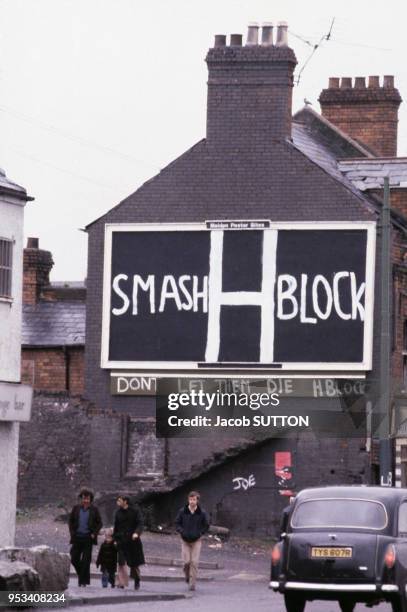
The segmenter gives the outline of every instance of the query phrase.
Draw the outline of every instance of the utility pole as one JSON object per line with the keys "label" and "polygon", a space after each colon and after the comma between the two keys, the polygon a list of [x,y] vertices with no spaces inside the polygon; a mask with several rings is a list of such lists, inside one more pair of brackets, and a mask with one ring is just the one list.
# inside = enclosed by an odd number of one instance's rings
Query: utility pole
{"label": "utility pole", "polygon": [[392,458],[390,434],[390,409],[392,396],[391,387],[391,292],[392,275],[391,242],[390,197],[389,177],[384,177],[384,193],[381,217],[381,305],[380,370],[379,403],[379,442],[380,486],[392,486]]}

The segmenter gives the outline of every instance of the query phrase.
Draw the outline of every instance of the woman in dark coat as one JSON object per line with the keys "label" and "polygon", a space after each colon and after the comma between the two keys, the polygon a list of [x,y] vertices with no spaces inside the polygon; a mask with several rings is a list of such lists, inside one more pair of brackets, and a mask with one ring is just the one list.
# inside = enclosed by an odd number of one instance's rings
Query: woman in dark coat
{"label": "woman in dark coat", "polygon": [[137,591],[140,587],[140,571],[139,567],[145,563],[143,548],[140,536],[143,529],[143,524],[141,512],[137,507],[130,506],[130,499],[126,496],[118,496],[117,501],[118,509],[115,515],[115,519],[113,537],[117,545],[119,570],[118,571],[119,586],[123,588],[128,585],[128,579],[127,572],[125,568],[126,564],[130,567],[130,575],[134,580],[134,586]]}

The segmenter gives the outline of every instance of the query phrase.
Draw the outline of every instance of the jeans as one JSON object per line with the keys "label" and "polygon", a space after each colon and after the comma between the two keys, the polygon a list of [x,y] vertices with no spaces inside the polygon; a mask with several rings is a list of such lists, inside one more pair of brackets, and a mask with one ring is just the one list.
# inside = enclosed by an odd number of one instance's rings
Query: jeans
{"label": "jeans", "polygon": [[109,583],[110,583],[113,588],[115,585],[115,572],[109,572],[108,570],[104,569],[103,571],[102,569],[102,574],[101,578],[102,584],[103,587],[107,587]]}

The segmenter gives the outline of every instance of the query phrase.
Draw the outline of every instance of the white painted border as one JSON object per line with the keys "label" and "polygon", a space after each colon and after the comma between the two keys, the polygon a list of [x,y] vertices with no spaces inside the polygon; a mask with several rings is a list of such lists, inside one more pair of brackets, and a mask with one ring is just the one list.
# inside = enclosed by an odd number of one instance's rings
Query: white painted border
{"label": "white painted border", "polygon": [[[372,364],[374,297],[376,222],[371,221],[361,222],[332,222],[320,221],[308,222],[270,222],[269,229],[316,230],[361,229],[367,231],[366,270],[365,312],[363,362],[332,362],[318,363],[288,362],[277,368],[264,367],[260,364],[256,367],[245,368],[243,363],[236,367],[225,366],[221,368],[198,368],[197,362],[189,362],[175,361],[169,362],[147,361],[142,362],[130,361],[109,361],[110,304],[111,300],[111,266],[112,238],[113,232],[146,231],[236,231],[227,229],[207,229],[206,222],[200,223],[168,223],[164,224],[150,223],[127,223],[105,224],[103,287],[102,333],[101,344],[101,369],[144,369],[153,371],[162,370],[176,371],[178,377],[181,370],[192,370],[203,377],[220,377],[225,370],[244,371],[244,377],[257,377],[261,374],[268,372],[270,376],[276,376],[279,372],[298,371],[361,371],[371,370]],[[240,231],[265,231],[254,228]],[[241,219],[229,219],[226,221],[245,221]]]}
{"label": "white painted border", "polygon": [[237,372],[229,373],[225,374],[225,370],[221,369],[217,372],[211,369],[208,373],[204,372],[200,375],[197,371],[191,372],[185,371],[181,372],[177,371],[159,372],[150,370],[141,372],[132,370],[121,371],[116,369],[110,373],[111,377],[131,376],[134,377],[149,377],[159,379],[175,378],[182,379],[208,379],[210,378],[222,380],[226,378],[231,379],[265,381],[279,379],[328,379],[339,379],[366,380],[366,372],[360,372],[350,371],[340,372],[330,371],[329,374],[319,374],[315,372],[310,373],[306,372],[294,373],[285,371],[284,373],[280,370],[265,374],[261,372],[251,372],[242,374]]}

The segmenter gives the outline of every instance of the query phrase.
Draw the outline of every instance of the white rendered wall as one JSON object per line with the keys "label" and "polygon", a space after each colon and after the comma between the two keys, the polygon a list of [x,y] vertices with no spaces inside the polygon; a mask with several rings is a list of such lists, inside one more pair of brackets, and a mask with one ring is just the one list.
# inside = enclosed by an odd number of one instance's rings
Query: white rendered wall
{"label": "white rendered wall", "polygon": [[[12,302],[0,299],[0,382],[20,382],[21,342],[22,292],[23,249],[23,217],[24,209],[23,202],[0,195],[0,237],[13,240]],[[19,423],[0,421],[0,547],[14,545],[17,482],[18,478],[18,453]]]}
{"label": "white rendered wall", "polygon": [[12,291],[12,302],[4,301],[0,296],[0,381],[15,382],[20,382],[21,344],[22,291],[23,251],[23,219],[24,207],[16,200],[12,204],[12,200],[4,201],[4,196],[0,196],[0,238],[14,239],[13,250]]}

